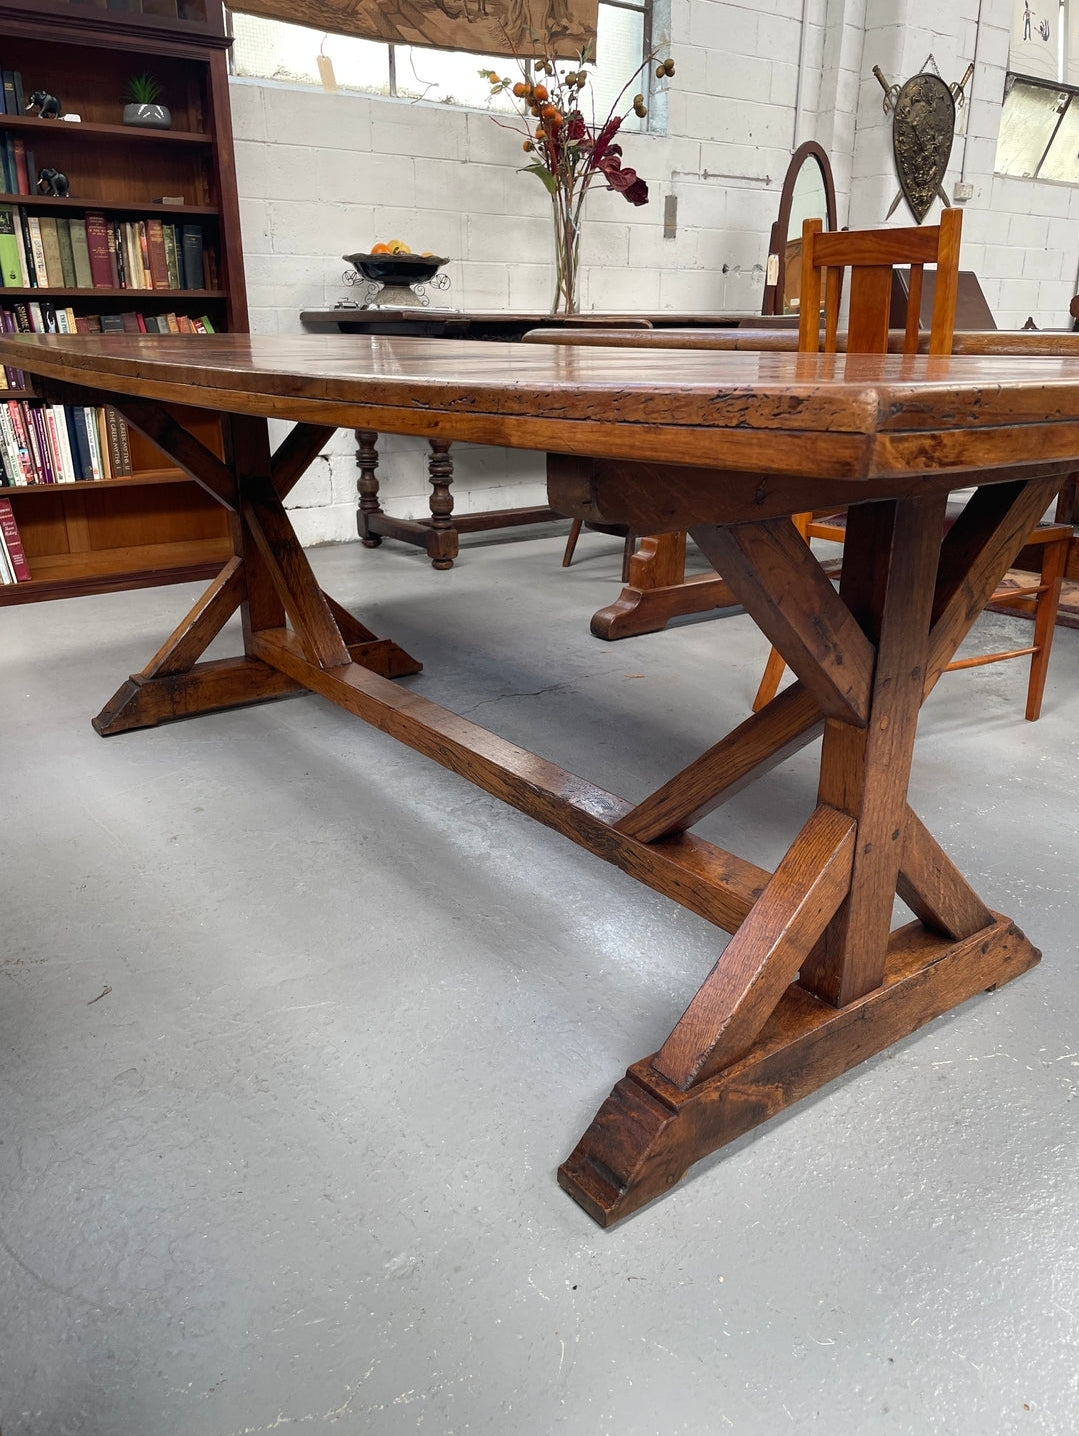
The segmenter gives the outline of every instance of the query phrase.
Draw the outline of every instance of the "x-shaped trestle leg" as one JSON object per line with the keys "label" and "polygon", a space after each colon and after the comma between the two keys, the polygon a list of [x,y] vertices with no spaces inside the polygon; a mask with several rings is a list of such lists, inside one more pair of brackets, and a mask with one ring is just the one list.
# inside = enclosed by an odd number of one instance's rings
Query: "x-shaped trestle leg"
{"label": "x-shaped trestle leg", "polygon": [[[269,637],[294,646],[311,662],[326,669],[355,663],[389,678],[419,672],[422,665],[389,640],[380,639],[320,589],[283,509],[284,499],[335,431],[332,427],[297,424],[271,455],[265,421],[238,417],[224,420],[226,458],[217,457],[186,429],[170,408],[144,400],[111,395],[104,398],[230,511],[234,554],[196,604],[145,668],[125,682],[93,722],[104,737],[176,718],[307,691],[307,686],[266,661],[258,648]],[[242,657],[199,662],[200,657],[238,608],[241,612],[245,651]]]}
{"label": "x-shaped trestle leg", "polygon": [[[1039,953],[1009,921],[989,912],[906,804],[918,710],[1060,482],[1043,479],[982,488],[941,545],[946,495],[861,505],[850,510],[841,590],[837,593],[788,519],[694,529],[693,537],[797,675],[798,681],[619,821],[620,831],[656,842],[684,831],[750,780],[824,730],[817,806],[658,1053],[629,1068],[560,1172],[560,1181],[603,1225],[618,1220],[673,1185],[693,1162],[966,998],[1018,975],[1038,961]],[[897,891],[921,921],[889,933]]]}

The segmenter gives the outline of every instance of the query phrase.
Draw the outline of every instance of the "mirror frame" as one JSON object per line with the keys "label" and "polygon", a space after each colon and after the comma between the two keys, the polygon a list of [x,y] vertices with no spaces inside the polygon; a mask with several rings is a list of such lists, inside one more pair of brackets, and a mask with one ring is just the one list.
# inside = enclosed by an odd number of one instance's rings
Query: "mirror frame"
{"label": "mirror frame", "polygon": [[[793,154],[783,181],[778,216],[771,229],[762,312],[762,316],[783,314],[782,299],[785,287],[786,250],[789,239],[788,232],[796,180],[803,165],[811,162],[816,164],[821,172],[825,196],[825,214],[821,216],[828,231],[837,229],[837,217],[834,179],[827,154],[817,142],[810,140],[802,143]],[[768,276],[774,269],[775,281],[768,283]]]}

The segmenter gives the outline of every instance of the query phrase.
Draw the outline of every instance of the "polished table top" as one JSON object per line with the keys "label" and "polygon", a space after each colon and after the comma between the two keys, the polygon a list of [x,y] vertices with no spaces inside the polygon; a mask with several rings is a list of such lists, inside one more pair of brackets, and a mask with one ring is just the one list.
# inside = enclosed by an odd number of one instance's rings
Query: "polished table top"
{"label": "polished table top", "polygon": [[1027,357],[1018,365],[1006,355],[862,356],[502,344],[332,334],[287,336],[4,335],[0,340],[0,361],[58,380],[233,412],[287,417],[327,425],[371,428],[572,454],[587,454],[851,480],[917,471],[948,477],[1001,464],[1070,459],[1079,455],[1079,357]]}

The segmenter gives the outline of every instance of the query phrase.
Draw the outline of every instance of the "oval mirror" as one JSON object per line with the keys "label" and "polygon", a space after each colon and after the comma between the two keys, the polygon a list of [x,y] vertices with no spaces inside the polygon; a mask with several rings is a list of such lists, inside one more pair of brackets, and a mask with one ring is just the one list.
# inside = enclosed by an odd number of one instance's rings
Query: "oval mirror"
{"label": "oval mirror", "polygon": [[778,215],[771,232],[762,315],[796,314],[800,273],[801,233],[803,219],[821,217],[827,230],[834,230],[837,224],[834,182],[828,157],[822,147],[814,141],[807,141],[798,147],[791,159],[783,182]]}

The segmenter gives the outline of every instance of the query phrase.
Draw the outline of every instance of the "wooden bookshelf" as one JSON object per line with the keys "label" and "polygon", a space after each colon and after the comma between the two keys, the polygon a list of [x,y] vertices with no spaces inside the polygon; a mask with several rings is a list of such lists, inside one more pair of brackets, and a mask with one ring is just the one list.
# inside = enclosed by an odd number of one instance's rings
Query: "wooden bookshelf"
{"label": "wooden bookshelf", "polygon": [[[0,114],[0,135],[21,139],[33,153],[35,170],[47,165],[69,176],[69,197],[2,193],[0,202],[36,215],[81,216],[88,211],[101,211],[109,221],[161,220],[200,225],[217,287],[200,289],[0,287],[0,305],[46,300],[84,315],[126,312],[207,316],[216,331],[248,329],[227,80],[228,37],[219,0],[109,0],[108,8],[91,0],[0,0],[0,68],[21,72],[25,97],[38,88],[60,97],[62,113],[79,114],[79,122]],[[0,606],[205,578],[216,572],[231,552],[227,513],[197,485],[173,468],[153,444],[131,431],[132,475],[110,480],[6,487],[29,563],[31,581],[0,586]],[[147,71],[160,82],[173,126],[161,131],[122,124],[123,96],[129,78]],[[220,434],[215,416],[192,410],[202,440],[220,453]],[[25,390],[0,390],[0,402],[26,402]],[[183,196],[180,204],[157,203],[162,196]]]}

